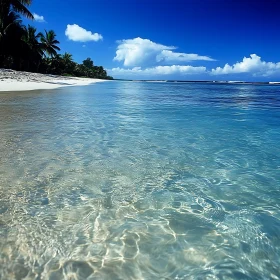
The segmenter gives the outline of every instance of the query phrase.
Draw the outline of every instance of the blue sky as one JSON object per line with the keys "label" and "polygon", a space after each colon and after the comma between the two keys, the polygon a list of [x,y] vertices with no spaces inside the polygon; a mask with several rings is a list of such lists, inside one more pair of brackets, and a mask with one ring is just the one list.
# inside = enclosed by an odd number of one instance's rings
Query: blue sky
{"label": "blue sky", "polygon": [[24,23],[29,23],[37,27],[38,31],[54,29],[60,42],[61,52],[71,52],[76,61],[80,62],[90,56],[96,65],[101,65],[106,68],[108,73],[116,78],[202,80],[219,80],[280,81],[280,18],[279,13],[280,1],[276,0],[141,0],[82,0],[78,1],[34,0],[30,10],[36,14],[36,20],[32,22],[24,19]]}

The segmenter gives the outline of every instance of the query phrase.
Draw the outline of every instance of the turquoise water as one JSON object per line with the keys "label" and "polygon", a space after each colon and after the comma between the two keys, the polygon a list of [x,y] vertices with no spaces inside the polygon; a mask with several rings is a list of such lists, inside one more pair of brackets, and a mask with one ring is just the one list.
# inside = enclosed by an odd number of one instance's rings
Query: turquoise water
{"label": "turquoise water", "polygon": [[50,91],[11,93],[0,93],[0,279],[223,279],[280,279],[280,86],[197,84],[126,82],[103,82],[91,86],[67,88]]}

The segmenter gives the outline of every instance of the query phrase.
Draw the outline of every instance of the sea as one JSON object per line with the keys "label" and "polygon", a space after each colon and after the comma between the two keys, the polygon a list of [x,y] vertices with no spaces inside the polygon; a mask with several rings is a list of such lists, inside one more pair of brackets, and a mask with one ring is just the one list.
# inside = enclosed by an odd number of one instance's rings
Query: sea
{"label": "sea", "polygon": [[186,279],[196,280],[233,279],[280,279],[280,85],[109,81],[81,87],[68,87],[52,90],[0,93],[0,279],[6,280],[33,279],[66,280],[95,279],[121,280]]}

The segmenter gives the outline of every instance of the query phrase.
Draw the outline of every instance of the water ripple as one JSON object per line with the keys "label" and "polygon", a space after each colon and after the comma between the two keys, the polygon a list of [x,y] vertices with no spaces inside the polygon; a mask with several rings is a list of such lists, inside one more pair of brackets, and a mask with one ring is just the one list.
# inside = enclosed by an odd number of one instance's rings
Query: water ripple
{"label": "water ripple", "polygon": [[280,179],[279,87],[240,85],[188,84],[111,82],[80,88],[71,88],[40,92],[0,94],[0,117],[1,121],[0,148],[0,279],[178,279],[279,279],[280,227],[279,183]]}

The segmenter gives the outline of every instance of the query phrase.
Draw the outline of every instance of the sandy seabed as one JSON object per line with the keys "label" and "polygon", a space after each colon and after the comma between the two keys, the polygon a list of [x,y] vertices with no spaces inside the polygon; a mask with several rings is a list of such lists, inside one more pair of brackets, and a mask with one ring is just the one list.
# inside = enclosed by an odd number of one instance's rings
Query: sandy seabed
{"label": "sandy seabed", "polygon": [[97,79],[86,78],[70,77],[60,76],[47,74],[43,74],[27,72],[16,71],[8,69],[0,69],[0,91],[23,91],[45,89],[53,89],[66,86],[81,86],[103,81],[105,80]]}

